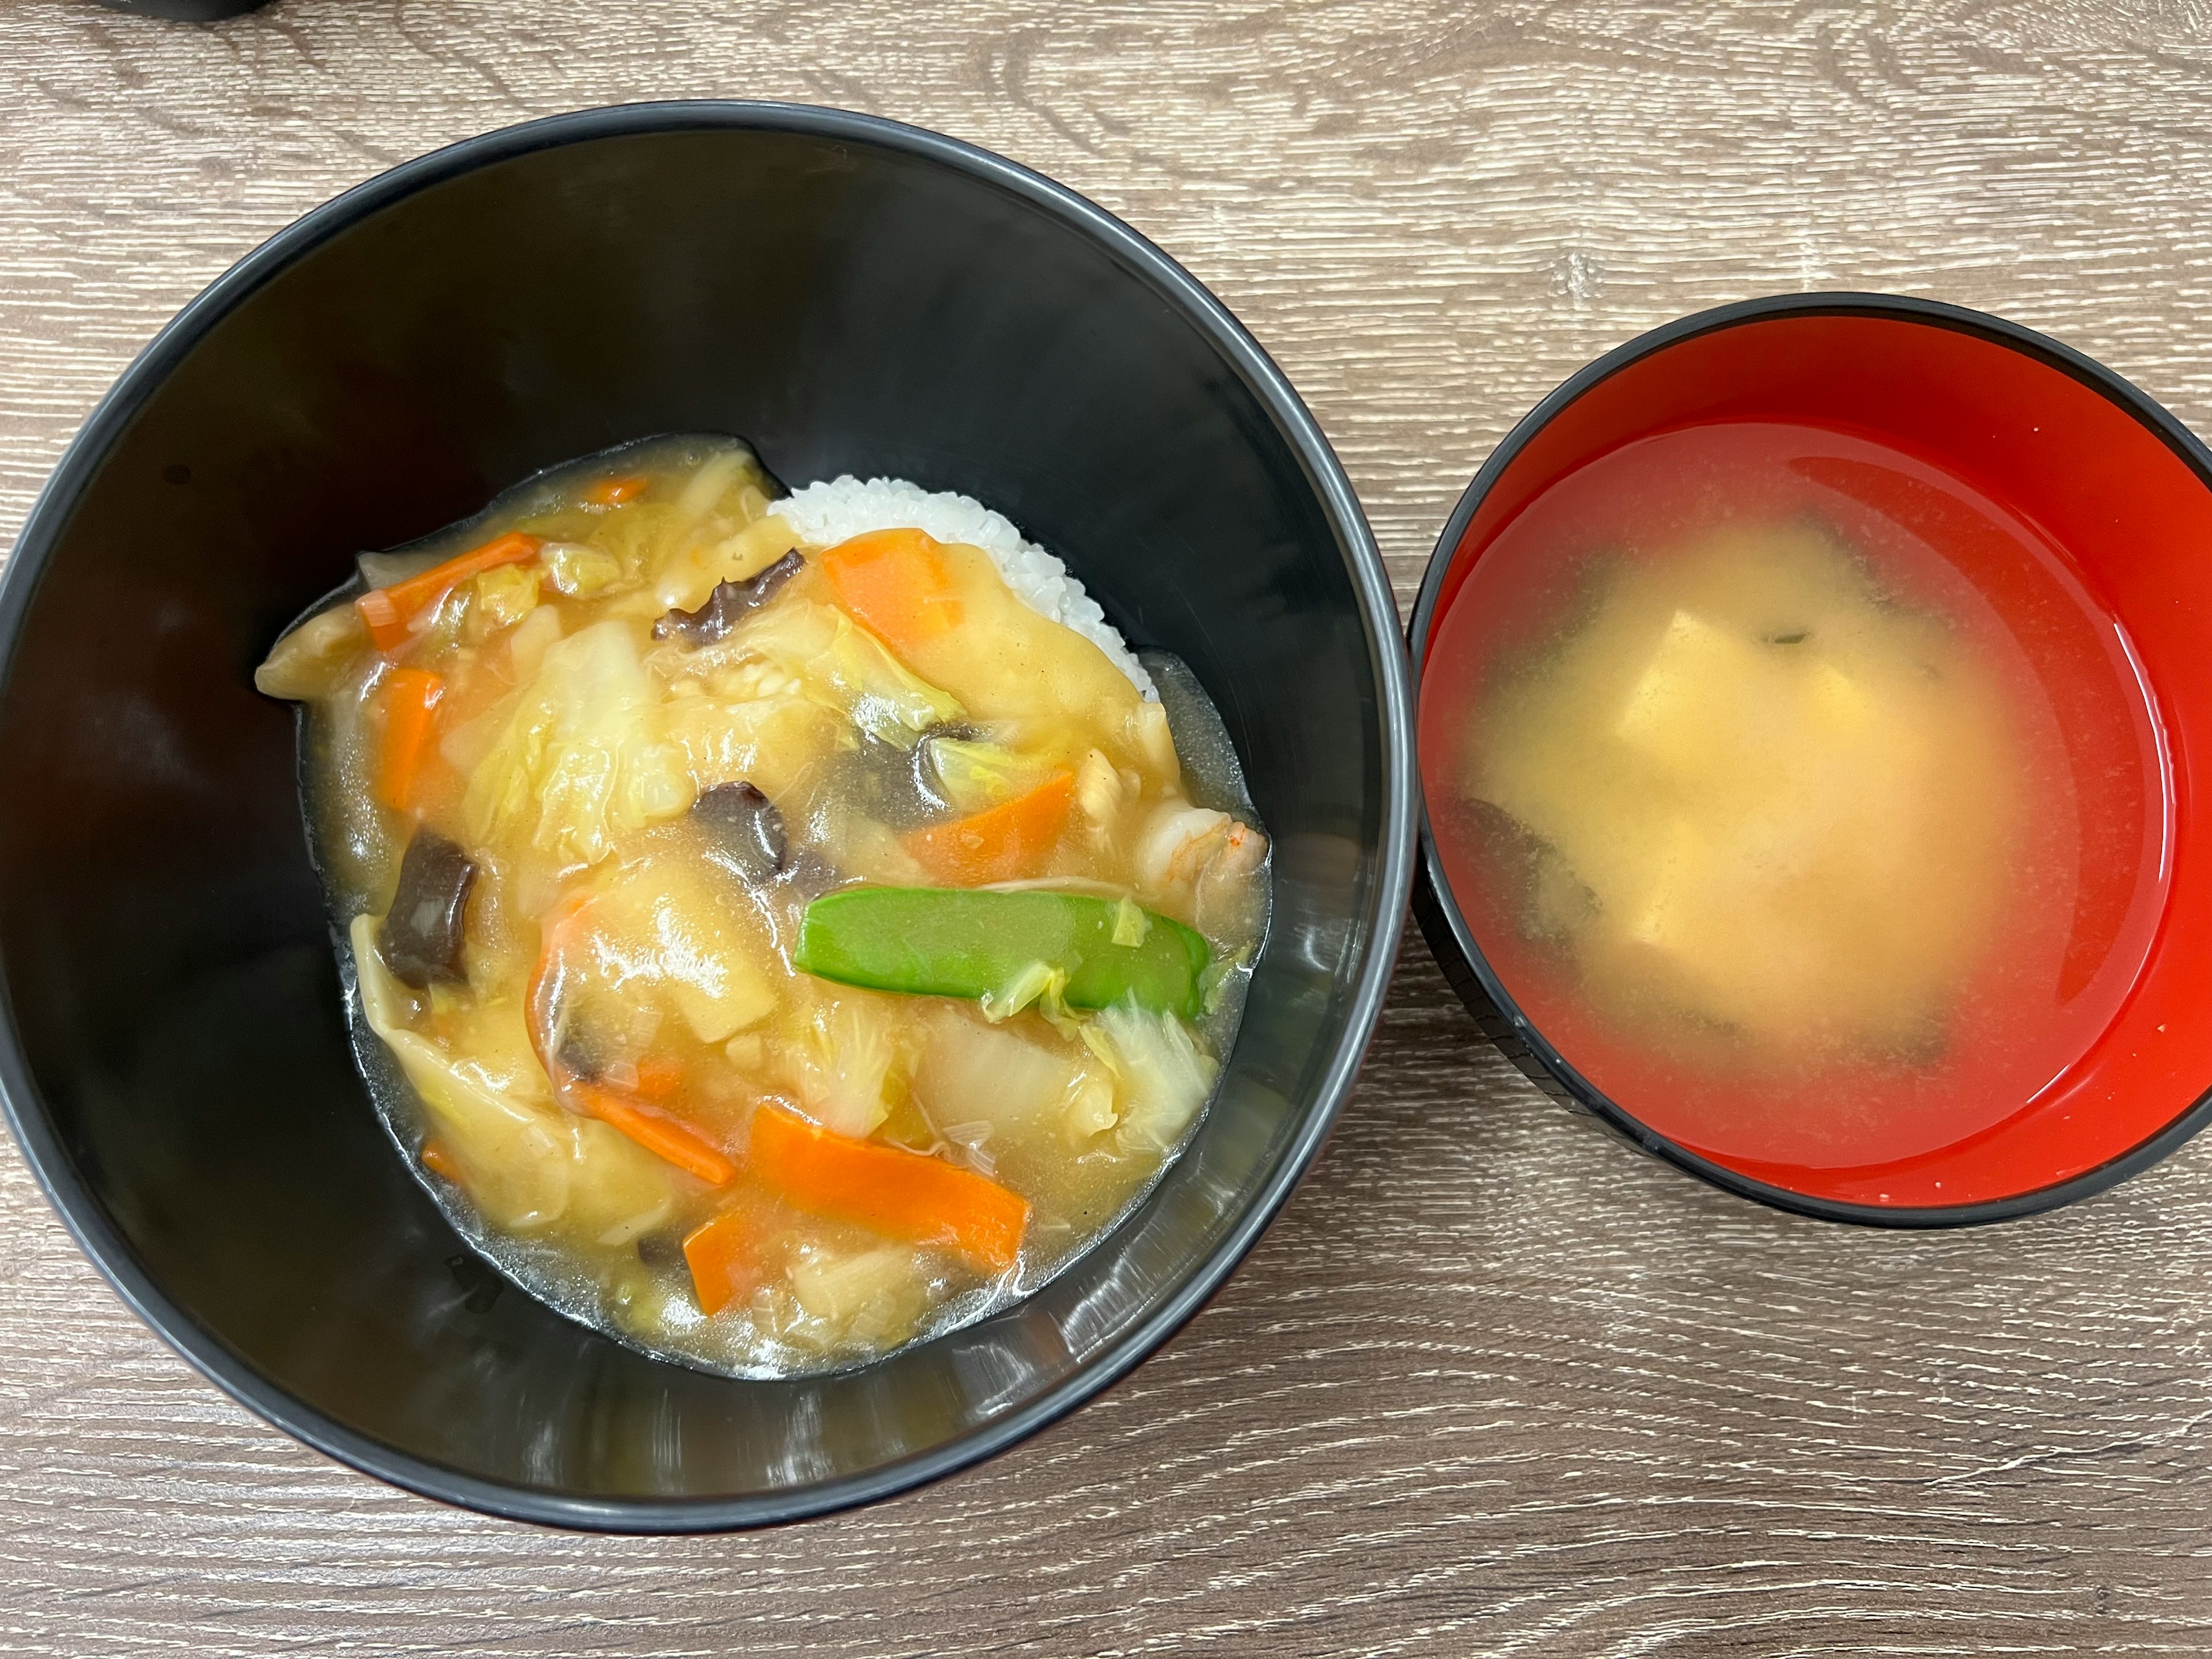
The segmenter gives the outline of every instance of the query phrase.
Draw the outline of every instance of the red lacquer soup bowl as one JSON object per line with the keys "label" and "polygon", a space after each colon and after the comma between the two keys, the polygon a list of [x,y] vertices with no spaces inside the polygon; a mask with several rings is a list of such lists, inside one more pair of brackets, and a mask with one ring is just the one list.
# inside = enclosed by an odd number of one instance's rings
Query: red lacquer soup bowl
{"label": "red lacquer soup bowl", "polygon": [[[2148,1166],[2212,1116],[2212,830],[2191,781],[2212,761],[2212,454],[2179,421],[2116,374],[2043,336],[1983,314],[1924,301],[1840,294],[1752,301],[1644,335],[1589,366],[1523,419],[1482,467],[1441,535],[1411,623],[1426,817],[1418,912],[1447,972],[1492,1036],[1544,1086],[1595,1111],[1644,1148],[1730,1190],[1814,1216],[1894,1225],[1958,1224],[2027,1213],[2087,1194]],[[2002,738],[1985,805],[1978,772],[1922,769],[1966,801],[1952,816],[2003,816],[1980,867],[1887,797],[1852,796],[1837,822],[1872,826],[1872,836],[1985,894],[1926,1036],[1878,1050],[1808,1045],[1796,1054],[1728,1046],[1734,1029],[1709,1009],[1643,994],[1646,924],[1577,882],[1572,904],[1632,945],[1605,968],[1612,1012],[1591,989],[1589,952],[1541,920],[1567,856],[1494,799],[1496,712],[1580,644],[1607,582],[1663,581],[1685,545],[1764,524],[1824,538],[1864,577],[1874,627],[1897,616],[1941,643],[1929,680],[1992,708]],[[1891,931],[1815,939],[1802,959],[1844,963],[1839,981],[1878,1000],[1892,981],[1879,951],[1919,923],[1904,874],[1863,877]],[[1610,738],[1547,750],[1548,788],[1594,781],[1637,808]],[[1792,811],[1820,794],[1817,750],[1793,751]],[[1716,731],[1769,718],[1731,691],[1711,705]],[[1735,857],[1695,841],[1704,887]],[[1765,995],[1757,962],[1727,966],[1731,982]],[[1837,927],[1844,909],[1808,906],[1802,927]],[[1661,644],[1705,624],[1676,609]],[[1777,632],[1758,642],[1788,648],[1803,636]]]}

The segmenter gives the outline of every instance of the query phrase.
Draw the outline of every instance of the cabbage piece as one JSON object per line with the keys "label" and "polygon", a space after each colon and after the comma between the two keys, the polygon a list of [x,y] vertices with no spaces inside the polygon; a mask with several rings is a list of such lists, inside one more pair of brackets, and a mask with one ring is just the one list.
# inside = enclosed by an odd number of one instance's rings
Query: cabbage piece
{"label": "cabbage piece", "polygon": [[675,517],[681,523],[691,523],[708,515],[732,486],[751,480],[757,465],[749,449],[734,447],[713,454],[700,465],[675,502]]}
{"label": "cabbage piece", "polygon": [[772,515],[757,520],[735,533],[716,541],[695,541],[664,563],[655,577],[654,598],[665,609],[689,612],[705,604],[720,583],[748,581],[798,548],[800,541],[784,520]]}
{"label": "cabbage piece", "polygon": [[891,1110],[888,1091],[892,1070],[899,1064],[905,1025],[895,1000],[858,992],[835,995],[817,992],[811,1007],[797,1011],[781,1032],[782,1073],[812,1119],[833,1133],[863,1139],[882,1124]]}
{"label": "cabbage piece", "polygon": [[551,585],[558,592],[574,599],[590,599],[623,580],[624,572],[620,560],[605,550],[587,544],[568,542],[551,542],[542,549],[539,556]]}
{"label": "cabbage piece", "polygon": [[763,658],[799,681],[811,696],[847,715],[864,733],[909,750],[932,727],[958,720],[965,712],[958,701],[908,671],[882,643],[834,607],[787,597],[747,622],[729,641],[739,653]]}
{"label": "cabbage piece", "polygon": [[768,518],[769,479],[750,449],[737,445],[708,456],[657,521],[643,564],[653,582],[652,596],[658,609],[694,610],[722,580],[742,580],[796,545],[796,538],[782,520]]}
{"label": "cabbage piece", "polygon": [[331,695],[368,642],[365,630],[353,605],[341,605],[314,616],[282,636],[254,674],[255,688],[266,696],[295,701],[306,701]]}
{"label": "cabbage piece", "polygon": [[543,603],[524,617],[507,641],[510,675],[516,684],[525,683],[536,676],[547,650],[563,636],[563,624],[556,606]]}
{"label": "cabbage piece", "polygon": [[514,695],[496,740],[471,772],[462,808],[471,842],[481,844],[519,837],[568,865],[590,865],[608,855],[618,836],[686,811],[696,794],[681,747],[670,738],[662,695],[642,665],[629,623],[611,620],[592,625],[546,648],[535,678]]}
{"label": "cabbage piece", "polygon": [[374,945],[376,919],[363,915],[352,924],[351,940],[363,1015],[398,1060],[437,1132],[462,1169],[462,1184],[485,1221],[496,1227],[522,1232],[563,1223],[603,1238],[624,1231],[631,1238],[655,1225],[673,1209],[671,1170],[605,1124],[573,1116],[551,1103],[549,1083],[530,1054],[519,1008],[472,1010],[459,1054],[406,1026],[411,1000],[382,963]]}
{"label": "cabbage piece", "polygon": [[1005,983],[984,991],[978,999],[978,1008],[986,1020],[997,1024],[1034,1006],[1041,1015],[1058,1024],[1069,1019],[1065,997],[1069,977],[1066,969],[1033,960],[1022,965]]}
{"label": "cabbage piece", "polygon": [[1063,1122],[1069,1135],[1079,1142],[1085,1141],[1115,1127],[1119,1116],[1112,1077],[1086,1067],[1080,1073],[1078,1082],[1063,1110]]}
{"label": "cabbage piece", "polygon": [[834,799],[824,803],[809,823],[809,837],[833,868],[867,883],[893,886],[926,885],[929,876],[898,834],[879,821],[849,810]]}
{"label": "cabbage piece", "polygon": [[799,695],[778,695],[731,701],[715,696],[698,695],[672,699],[666,711],[671,738],[680,748],[694,786],[702,793],[720,784],[749,781],[780,804],[796,800],[811,772],[835,754],[844,727],[835,711]]}
{"label": "cabbage piece", "polygon": [[1115,1121],[1110,1085],[1099,1099],[1101,1078],[1076,1059],[1001,1028],[984,1024],[945,1008],[932,1018],[914,1079],[914,1093],[933,1123],[941,1126],[981,1124],[1012,1135],[1024,1135],[1055,1114],[1066,1113],[1070,1126],[1086,1134]]}
{"label": "cabbage piece", "polygon": [[1124,1150],[1161,1153],[1176,1145],[1206,1102],[1219,1068],[1216,1061],[1200,1048],[1180,1020],[1124,1004],[1101,1012],[1092,1029],[1103,1037],[1116,1076],[1116,1098],[1120,1109],[1119,1140]]}
{"label": "cabbage piece", "polygon": [[961,815],[973,814],[1025,793],[1042,779],[1045,768],[1000,744],[938,736],[928,742],[927,752],[944,799]]}
{"label": "cabbage piece", "polygon": [[778,995],[762,959],[766,951],[751,938],[739,912],[717,895],[702,871],[665,854],[629,863],[593,896],[583,914],[574,959],[564,959],[564,970],[583,970],[583,995],[602,995],[620,1012],[632,1012],[642,994],[664,999],[702,1042],[720,1043],[775,1011]]}
{"label": "cabbage piece", "polygon": [[924,1269],[912,1251],[886,1246],[852,1254],[816,1249],[790,1267],[787,1281],[805,1319],[793,1335],[825,1349],[850,1343],[870,1348],[890,1347],[909,1338],[929,1305],[929,1286]]}
{"label": "cabbage piece", "polygon": [[465,632],[471,642],[479,643],[526,619],[538,605],[541,577],[535,567],[508,563],[479,573],[469,584],[471,592]]}

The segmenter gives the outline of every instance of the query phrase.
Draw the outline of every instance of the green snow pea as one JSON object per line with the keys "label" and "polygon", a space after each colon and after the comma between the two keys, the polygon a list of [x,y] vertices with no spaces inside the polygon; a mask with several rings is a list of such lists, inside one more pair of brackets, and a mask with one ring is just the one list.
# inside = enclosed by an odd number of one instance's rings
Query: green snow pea
{"label": "green snow pea", "polygon": [[1212,955],[1205,939],[1191,928],[1124,900],[1058,891],[865,887],[834,891],[809,903],[793,959],[799,969],[818,977],[884,991],[1024,1003],[1051,979],[1060,978],[1059,997],[1069,1008],[1099,1009],[1124,1002],[1191,1019],[1204,1012],[1204,975]]}

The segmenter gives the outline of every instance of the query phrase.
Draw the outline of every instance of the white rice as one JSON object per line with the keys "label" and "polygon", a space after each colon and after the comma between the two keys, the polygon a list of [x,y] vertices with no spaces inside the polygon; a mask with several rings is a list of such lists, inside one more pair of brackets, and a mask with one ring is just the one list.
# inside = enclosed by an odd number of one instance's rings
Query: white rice
{"label": "white rice", "polygon": [[879,477],[863,482],[849,475],[805,486],[775,504],[775,509],[811,545],[830,545],[878,529],[916,528],[941,542],[974,545],[987,553],[1012,592],[1038,614],[1071,629],[1095,643],[1150,701],[1158,701],[1154,683],[1097,605],[1058,558],[1025,538],[1010,520],[965,495],[925,491],[907,481]]}

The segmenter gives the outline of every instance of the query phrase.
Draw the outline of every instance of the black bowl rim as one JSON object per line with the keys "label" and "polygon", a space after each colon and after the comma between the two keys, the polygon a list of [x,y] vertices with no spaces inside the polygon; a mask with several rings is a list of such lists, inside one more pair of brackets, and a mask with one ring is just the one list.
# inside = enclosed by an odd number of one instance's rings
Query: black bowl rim
{"label": "black bowl rim", "polygon": [[214,325],[293,261],[369,216],[428,186],[526,154],[615,136],[761,129],[848,142],[933,162],[1018,198],[1095,243],[1149,283],[1223,356],[1296,452],[1330,522],[1351,550],[1349,569],[1381,697],[1382,841],[1348,1025],[1281,1164],[1210,1255],[1139,1325],[1036,1401],[929,1451],[821,1485],[758,1496],[602,1500],[484,1479],[405,1453],[345,1426],[293,1396],[179,1308],[141,1267],[74,1168],[27,1072],[4,975],[0,975],[0,1106],[40,1187],[79,1245],[134,1313],[213,1383],[276,1427],[356,1469],[427,1497],[505,1518],[581,1530],[695,1534],[780,1524],[883,1498],[951,1474],[1004,1450],[1065,1415],[1129,1371],[1182,1326],[1219,1288],[1282,1207],[1327,1138],[1361,1066],[1396,959],[1413,878],[1416,782],[1409,674],[1399,642],[1397,608],[1382,558],[1347,476],[1305,404],[1260,344],[1219,300],[1156,245],[1101,207],[1039,173],[977,146],[910,125],[835,108],[775,102],[701,100],[607,106],[548,117],[472,137],[395,167],[311,210],[245,256],[186,305],[141,352],[88,416],[35,501],[0,578],[0,691],[5,689],[29,602],[60,530],[108,449],[149,395]]}
{"label": "black bowl rim", "polygon": [[[1536,434],[1590,389],[1640,360],[1696,337],[1747,324],[1793,317],[1864,316],[1913,323],[1972,335],[2035,358],[2098,392],[2151,431],[2212,491],[2212,451],[2170,411],[2118,374],[2058,341],[2008,319],[1944,301],[1861,291],[1830,291],[1773,295],[1727,304],[1676,319],[1632,338],[1577,371],[1518,422],[1486,459],[1446,521],[1431,554],[1407,630],[1417,702],[1426,641],[1443,584],[1459,542],[1491,488]],[[2166,1158],[2212,1121],[2212,1088],[2145,1139],[2101,1164],[2048,1186],[1980,1202],[1932,1206],[1890,1206],[1826,1200],[1746,1176],[1657,1133],[1583,1078],[1538,1030],[1504,987],[1476,943],[1443,872],[1424,800],[1419,826],[1424,893],[1491,1008],[1468,1007],[1480,1017],[1494,1012],[1571,1097],[1641,1149],[1726,1191],[1794,1214],[1878,1228],[1919,1230],[1983,1224],[2042,1212],[2096,1194]]]}

